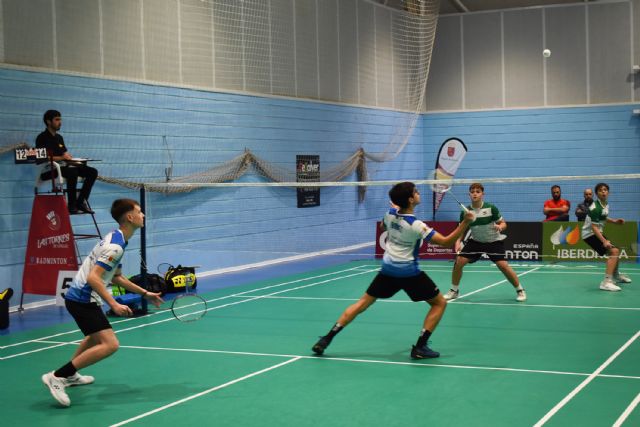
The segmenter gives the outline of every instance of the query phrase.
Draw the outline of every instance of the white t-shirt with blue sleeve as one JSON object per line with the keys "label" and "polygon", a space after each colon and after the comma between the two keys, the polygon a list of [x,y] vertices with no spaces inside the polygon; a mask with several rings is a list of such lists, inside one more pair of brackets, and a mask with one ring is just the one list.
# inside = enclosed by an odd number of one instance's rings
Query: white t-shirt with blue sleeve
{"label": "white t-shirt with blue sleeve", "polygon": [[105,273],[102,277],[105,287],[110,283],[117,269],[121,267],[120,262],[127,244],[121,231],[118,229],[107,234],[103,240],[95,246],[91,252],[85,259],[76,275],[71,283],[70,288],[65,295],[65,299],[82,303],[94,303],[101,306],[103,302],[100,297],[87,282],[89,274],[96,264],[105,269]]}
{"label": "white t-shirt with blue sleeve", "polygon": [[423,222],[419,220],[412,214],[400,214],[396,209],[392,209],[384,216],[383,220],[387,233],[387,239],[385,252],[383,258],[381,273],[393,277],[410,277],[420,274],[418,264],[419,248],[425,240],[429,242],[435,233],[435,231]]}

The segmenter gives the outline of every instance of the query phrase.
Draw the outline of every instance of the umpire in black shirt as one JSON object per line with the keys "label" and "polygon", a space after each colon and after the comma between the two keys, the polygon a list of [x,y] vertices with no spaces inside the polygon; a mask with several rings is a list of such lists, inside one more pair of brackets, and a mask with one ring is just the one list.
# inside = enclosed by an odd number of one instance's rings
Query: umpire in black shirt
{"label": "umpire in black shirt", "polygon": [[[61,113],[55,110],[49,110],[44,113],[43,120],[46,126],[46,130],[39,134],[36,140],[36,148],[46,148],[48,155],[53,161],[62,162],[61,167],[62,176],[67,179],[67,185],[68,207],[70,214],[76,214],[78,211],[86,213],[93,213],[87,202],[93,185],[97,177],[98,173],[96,169],[88,166],[84,163],[72,161],[72,156],[67,150],[62,136],[57,133],[62,124]],[[78,177],[83,177],[84,181],[79,196],[76,192]],[[53,170],[42,174],[42,179],[52,179]]]}

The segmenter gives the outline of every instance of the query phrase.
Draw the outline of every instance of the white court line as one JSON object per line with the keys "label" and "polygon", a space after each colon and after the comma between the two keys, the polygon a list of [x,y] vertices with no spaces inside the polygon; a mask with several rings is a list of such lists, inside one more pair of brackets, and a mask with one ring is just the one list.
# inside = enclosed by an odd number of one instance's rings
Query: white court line
{"label": "white court line", "polygon": [[640,331],[638,331],[621,347],[581,383],[557,404],[534,425],[534,427],[541,427],[571,400],[576,395],[594,379],[608,366],[640,336]]}
{"label": "white court line", "polygon": [[[506,278],[504,279],[484,287],[471,292],[466,293],[451,301],[448,303],[457,303],[458,300],[477,293],[482,291],[496,286],[509,281]],[[540,266],[516,275],[519,277],[523,276],[532,272],[539,270],[543,266]]]}
{"label": "white court line", "polygon": [[[377,271],[377,270],[364,271],[325,280],[282,290],[261,296],[255,297],[246,297],[247,299],[205,309],[207,312],[227,307],[261,299],[282,293],[318,285],[341,279],[352,277]],[[119,333],[154,325],[175,320],[172,316],[165,319],[149,323],[146,323],[118,330],[114,333]],[[51,348],[54,348],[55,346],[25,352],[13,355],[3,357],[2,360],[4,360],[26,355]],[[239,293],[216,299],[216,300],[229,298],[240,295]],[[39,342],[45,339],[45,337],[31,341],[29,342]],[[240,294],[244,294],[251,291],[247,291]],[[271,288],[274,286],[270,286],[266,288]]]}
{"label": "white court line", "polygon": [[[573,306],[561,305],[518,303],[496,303],[474,302],[464,301],[457,303],[461,305],[476,305],[499,306],[529,307],[536,308],[550,308],[573,309],[594,309],[611,310],[634,311],[640,311],[640,307],[619,307],[597,306]],[[358,298],[342,298],[320,297],[302,297],[280,296],[270,296],[264,298],[271,299],[311,300],[344,301],[351,302],[358,301]],[[414,301],[406,300],[398,300],[380,299],[376,302],[383,303],[403,303],[412,304]],[[247,295],[239,298],[246,298],[251,296]]]}
{"label": "white court line", "polygon": [[620,427],[625,421],[628,417],[633,411],[640,401],[640,392],[620,416],[613,425],[612,427]]}
{"label": "white court line", "polygon": [[278,368],[297,361],[301,358],[295,357],[286,361],[252,373],[206,390],[188,397],[182,399],[160,407],[112,425],[109,427],[118,427],[129,423],[146,417],[172,407],[197,398],[210,393],[224,388],[242,381]]}
{"label": "white court line", "polygon": [[[489,366],[459,365],[429,363],[424,361],[418,362],[403,362],[379,360],[348,358],[307,355],[302,355],[271,353],[264,353],[221,350],[182,348],[173,348],[149,346],[143,346],[123,345],[119,348],[126,349],[144,350],[155,351],[165,351],[220,354],[231,355],[256,356],[306,359],[328,361],[335,361],[359,363],[371,363],[389,365],[414,366],[442,368],[470,369],[477,370],[515,372],[560,375],[579,376],[586,377],[591,375],[587,373],[516,368],[495,367]],[[598,377],[605,378],[616,378],[623,379],[640,380],[640,376],[631,376],[602,374]],[[79,342],[74,343],[62,343],[65,344],[78,344]]]}
{"label": "white court line", "polygon": [[[299,279],[291,281],[279,283],[259,288],[212,299],[206,302],[213,302],[242,295],[253,292],[284,286],[289,284],[298,283],[302,281],[311,280],[328,276],[339,274],[344,272],[357,270],[359,267],[353,267],[347,269]],[[78,332],[80,329],[73,329],[73,330],[33,339],[4,346],[0,346],[0,350],[30,343],[37,342],[43,339],[54,338],[60,336]],[[160,314],[161,314],[169,310],[168,309],[156,312],[137,318],[130,318],[113,321],[111,324],[117,324],[127,322]]]}

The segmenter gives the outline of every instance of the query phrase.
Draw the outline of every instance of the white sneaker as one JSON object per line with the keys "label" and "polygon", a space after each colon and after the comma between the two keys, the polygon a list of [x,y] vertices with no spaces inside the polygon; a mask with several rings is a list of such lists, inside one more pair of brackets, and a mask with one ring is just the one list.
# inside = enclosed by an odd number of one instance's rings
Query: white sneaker
{"label": "white sneaker", "polygon": [[604,279],[600,284],[600,287],[598,287],[602,290],[609,291],[621,291],[621,288],[615,284],[612,280],[608,279]]}
{"label": "white sneaker", "polygon": [[525,291],[524,288],[520,290],[515,291],[517,292],[517,295],[516,300],[519,302],[523,302],[527,300],[527,296]]}
{"label": "white sneaker", "polygon": [[65,379],[54,376],[53,371],[45,374],[41,377],[43,382],[48,388],[52,395],[61,405],[66,407],[70,406],[70,400],[65,390]]}
{"label": "white sneaker", "polygon": [[626,275],[622,274],[619,274],[613,277],[616,282],[623,283],[631,283],[631,279]]}
{"label": "white sneaker", "polygon": [[71,386],[86,385],[91,384],[94,382],[95,378],[92,376],[86,375],[82,375],[78,372],[76,372],[73,376],[65,378],[64,381],[65,379],[66,386]]}
{"label": "white sneaker", "polygon": [[459,297],[459,290],[450,289],[444,296],[444,299],[448,301],[449,300],[453,300]]}

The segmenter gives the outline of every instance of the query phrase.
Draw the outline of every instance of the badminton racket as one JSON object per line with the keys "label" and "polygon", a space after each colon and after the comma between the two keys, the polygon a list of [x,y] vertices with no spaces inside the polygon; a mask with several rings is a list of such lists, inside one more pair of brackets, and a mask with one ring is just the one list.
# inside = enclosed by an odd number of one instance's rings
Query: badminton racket
{"label": "badminton racket", "polygon": [[468,208],[463,204],[462,204],[451,190],[453,185],[453,178],[444,172],[439,169],[437,169],[430,172],[427,179],[430,181],[434,181],[430,185],[433,192],[441,194],[449,193],[456,201],[461,207],[465,213],[469,212]]}
{"label": "badminton racket", "polygon": [[184,293],[180,294],[172,301],[171,310],[172,315],[178,320],[182,322],[193,322],[202,318],[207,313],[207,303],[205,299],[196,294],[191,286],[187,285],[186,284]]}

